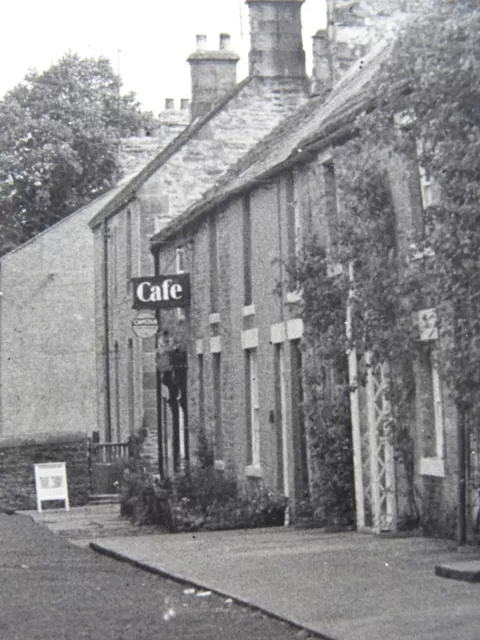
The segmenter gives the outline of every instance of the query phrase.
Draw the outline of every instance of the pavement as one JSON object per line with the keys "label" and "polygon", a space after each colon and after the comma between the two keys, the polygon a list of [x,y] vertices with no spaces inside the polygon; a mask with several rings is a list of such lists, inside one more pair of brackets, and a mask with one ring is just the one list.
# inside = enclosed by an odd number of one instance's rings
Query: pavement
{"label": "pavement", "polygon": [[48,528],[36,525],[31,519],[18,515],[11,516],[0,513],[0,640],[226,640],[298,640],[298,631],[287,624],[209,592],[192,589],[93,552],[89,549],[72,545],[67,538],[52,533]]}
{"label": "pavement", "polygon": [[141,535],[143,531],[119,518],[117,505],[112,505],[108,511],[105,506],[73,509],[69,512],[29,512],[35,520],[82,546],[88,545],[96,551],[195,587],[212,591],[265,612],[324,638],[336,640],[435,640],[480,640],[480,584],[473,581],[480,579],[480,554],[457,550],[452,541],[417,537],[379,537],[351,532],[330,534],[316,529],[274,528],[260,530]]}
{"label": "pavement", "polygon": [[128,520],[120,516],[120,507],[118,503],[113,504],[89,505],[81,507],[73,507],[68,512],[63,509],[45,509],[41,512],[34,510],[18,512],[18,513],[29,516],[38,524],[45,526],[55,533],[69,540],[77,546],[88,547],[92,540],[105,537],[125,537],[154,534],[159,535],[159,527],[145,526],[140,527],[133,524]]}

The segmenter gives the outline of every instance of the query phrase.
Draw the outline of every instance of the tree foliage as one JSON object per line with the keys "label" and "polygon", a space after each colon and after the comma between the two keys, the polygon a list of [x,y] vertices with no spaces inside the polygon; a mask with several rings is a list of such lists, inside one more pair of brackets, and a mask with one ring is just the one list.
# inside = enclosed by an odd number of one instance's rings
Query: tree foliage
{"label": "tree foliage", "polygon": [[0,251],[4,252],[61,219],[86,202],[99,195],[113,185],[118,178],[117,147],[120,137],[135,133],[138,128],[154,125],[153,114],[142,112],[134,94],[120,95],[119,79],[114,73],[107,58],[82,58],[70,52],[44,72],[30,71],[19,85],[8,92],[0,102]]}

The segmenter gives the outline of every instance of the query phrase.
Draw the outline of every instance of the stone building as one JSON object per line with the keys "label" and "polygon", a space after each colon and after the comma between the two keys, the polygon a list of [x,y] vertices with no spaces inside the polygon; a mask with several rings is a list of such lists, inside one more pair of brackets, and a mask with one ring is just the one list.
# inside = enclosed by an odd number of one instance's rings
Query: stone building
{"label": "stone building", "polygon": [[[94,243],[88,221],[123,188],[121,181],[118,186],[0,258],[0,475],[9,486],[0,483],[0,497],[18,506],[34,506],[32,465],[37,454],[46,461],[48,450],[55,451],[56,459],[76,459],[70,464],[81,469],[83,487],[78,496],[84,496],[88,493],[88,472],[86,439],[100,429],[96,401],[96,356],[94,292]],[[182,110],[173,110],[170,105],[159,117],[161,127],[153,135],[121,140],[120,164],[127,175],[144,164],[186,126],[189,116],[188,103]],[[15,503],[15,495],[23,496]]]}
{"label": "stone building", "polygon": [[335,176],[335,144],[350,134],[354,117],[368,104],[367,89],[388,49],[386,44],[368,58],[361,70],[355,67],[328,96],[313,97],[291,117],[287,119],[234,166],[223,179],[198,202],[153,237],[152,248],[159,273],[165,273],[176,260],[191,277],[191,305],[179,322],[178,311],[161,311],[162,327],[168,330],[170,339],[185,351],[188,365],[186,402],[179,400],[188,410],[188,430],[176,417],[168,382],[163,375],[162,454],[164,468],[170,472],[179,469],[185,450],[195,450],[200,435],[205,435],[213,450],[217,469],[234,473],[240,483],[264,483],[288,496],[293,504],[301,502],[309,492],[310,477],[309,446],[302,408],[304,394],[302,352],[303,322],[298,313],[299,295],[284,266],[299,251],[304,237],[317,233],[328,246],[330,240],[332,208],[339,200]]}
{"label": "stone building", "polygon": [[[161,461],[168,473],[181,468],[183,458],[198,447],[199,437],[205,436],[213,449],[216,469],[232,472],[242,484],[263,483],[286,494],[295,508],[311,490],[317,464],[302,411],[303,399],[309,391],[304,382],[302,339],[304,328],[299,313],[299,293],[283,265],[296,256],[306,238],[316,234],[329,252],[337,223],[346,216],[341,179],[347,160],[344,144],[355,134],[355,117],[371,107],[368,87],[391,50],[387,41],[366,49],[335,84],[334,75],[344,62],[335,59],[335,42],[318,33],[314,39],[316,95],[241,159],[205,196],[153,237],[152,246],[158,273],[167,273],[173,263],[191,276],[191,307],[185,312],[161,311],[162,326],[188,364],[183,398],[169,382],[170,373],[162,375],[160,435]],[[427,354],[436,348],[437,334],[432,331],[418,334],[418,357],[414,358],[415,388],[411,434],[413,442],[413,489],[425,531],[438,535],[454,536],[457,516],[458,467],[455,411],[442,377],[441,364]],[[366,362],[355,354],[349,358],[357,530],[393,532],[411,522],[412,515],[406,491],[406,463],[380,430],[387,411],[385,368],[367,368],[366,385],[357,385],[357,370]],[[423,225],[424,209],[435,195],[415,157],[393,155],[384,161],[396,221],[395,240],[398,253],[406,258]],[[177,416],[188,415],[188,426]]]}
{"label": "stone building", "polygon": [[[148,430],[151,465],[158,468],[157,426],[158,422],[157,391],[160,387],[155,358],[155,339],[142,340],[132,333],[132,277],[154,275],[154,267],[148,239],[196,201],[221,175],[270,131],[308,99],[308,85],[302,41],[300,12],[303,0],[249,0],[251,34],[250,75],[237,85],[235,72],[238,56],[230,50],[230,37],[221,33],[218,51],[206,49],[206,36],[197,35],[197,50],[187,58],[191,68],[192,86],[191,106],[192,120],[189,126],[135,176],[90,222],[95,238],[98,403],[104,441],[124,441],[143,426]],[[163,267],[172,273],[182,269],[182,263],[174,260]]]}
{"label": "stone building", "polygon": [[[97,429],[95,366],[94,264],[93,239],[88,223],[121,189],[128,176],[112,190],[83,207],[0,258],[1,295],[0,302],[0,358],[1,392],[0,437],[78,431],[88,434]],[[142,166],[186,126],[189,113],[188,107],[182,111],[169,108],[160,114],[161,129],[148,137],[127,138],[121,141],[120,166],[127,176]]]}

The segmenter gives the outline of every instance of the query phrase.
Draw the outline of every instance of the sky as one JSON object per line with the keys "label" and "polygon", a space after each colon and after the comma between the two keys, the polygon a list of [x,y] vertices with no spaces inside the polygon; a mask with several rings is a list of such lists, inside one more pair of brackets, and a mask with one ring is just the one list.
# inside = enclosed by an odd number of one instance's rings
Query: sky
{"label": "sky", "polygon": [[[3,4],[0,31],[0,96],[20,82],[29,68],[46,69],[69,50],[83,56],[104,56],[110,59],[115,70],[120,72],[124,92],[134,90],[144,109],[157,113],[163,109],[166,98],[174,98],[177,106],[181,98],[190,98],[190,72],[186,57],[195,50],[195,35],[207,34],[207,48],[217,50],[220,32],[231,33],[232,47],[241,57],[238,67],[238,81],[248,74],[248,9],[243,0],[136,0],[128,2],[124,0],[85,0],[78,2],[63,0],[13,0]],[[307,57],[307,72],[311,73],[311,38],[318,29],[325,27],[325,0],[305,0],[302,11],[304,46]]]}

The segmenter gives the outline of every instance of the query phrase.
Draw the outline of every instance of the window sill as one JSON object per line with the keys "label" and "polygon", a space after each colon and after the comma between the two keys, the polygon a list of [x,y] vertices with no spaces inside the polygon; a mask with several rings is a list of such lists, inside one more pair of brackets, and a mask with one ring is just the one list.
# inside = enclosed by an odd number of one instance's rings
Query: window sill
{"label": "window sill", "polygon": [[258,329],[252,329],[246,330],[241,332],[241,339],[242,349],[253,349],[258,347],[259,342],[258,333]]}
{"label": "window sill", "polygon": [[261,465],[250,465],[245,468],[245,475],[248,477],[263,478],[263,472],[260,466]]}
{"label": "window sill", "polygon": [[226,468],[225,462],[222,460],[215,460],[214,463],[214,467],[216,471],[221,471],[221,472],[225,471],[225,466]]}
{"label": "window sill", "polygon": [[410,262],[416,262],[424,260],[435,257],[435,253],[433,249],[429,247],[424,248],[419,250],[412,246],[410,251],[411,251],[409,258]]}
{"label": "window sill", "polygon": [[247,317],[255,315],[255,305],[253,304],[245,306],[244,305],[242,313],[243,317]]}
{"label": "window sill", "polygon": [[445,474],[444,460],[440,458],[436,457],[431,457],[427,458],[420,458],[419,472],[421,476],[428,476],[444,478]]}
{"label": "window sill", "polygon": [[299,291],[288,291],[286,295],[286,303],[289,304],[296,304],[301,302],[302,298],[302,293]]}
{"label": "window sill", "polygon": [[218,313],[211,313],[209,317],[209,324],[211,325],[220,323],[220,314]]}
{"label": "window sill", "polygon": [[220,353],[222,349],[221,341],[221,337],[219,336],[215,336],[211,338],[210,339],[210,352],[213,353]]}
{"label": "window sill", "polygon": [[343,266],[341,263],[337,262],[330,262],[327,266],[327,276],[333,278],[343,274]]}

